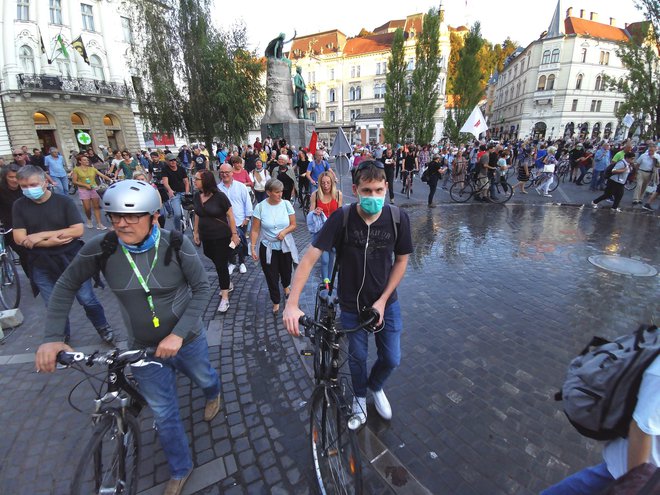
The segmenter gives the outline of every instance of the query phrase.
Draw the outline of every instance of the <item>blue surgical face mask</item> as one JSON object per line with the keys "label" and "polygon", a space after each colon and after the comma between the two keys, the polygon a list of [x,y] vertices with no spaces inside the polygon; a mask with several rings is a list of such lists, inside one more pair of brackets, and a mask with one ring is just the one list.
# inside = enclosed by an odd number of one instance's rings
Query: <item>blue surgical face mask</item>
{"label": "blue surgical face mask", "polygon": [[359,203],[361,208],[369,215],[373,215],[377,214],[383,209],[385,197],[371,196],[363,197],[358,194]]}
{"label": "blue surgical face mask", "polygon": [[36,201],[43,197],[45,193],[45,191],[42,187],[38,186],[36,187],[31,187],[23,189],[22,188],[23,195],[32,200]]}

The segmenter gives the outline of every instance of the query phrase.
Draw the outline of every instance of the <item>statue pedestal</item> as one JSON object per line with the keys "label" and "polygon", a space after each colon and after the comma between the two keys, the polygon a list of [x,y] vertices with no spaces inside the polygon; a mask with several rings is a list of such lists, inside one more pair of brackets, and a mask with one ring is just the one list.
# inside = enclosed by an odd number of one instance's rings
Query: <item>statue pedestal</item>
{"label": "statue pedestal", "polygon": [[267,77],[266,92],[267,98],[264,116],[261,122],[261,130],[262,140],[269,136],[275,140],[283,138],[292,146],[303,147],[308,146],[314,127],[314,121],[298,118],[293,108],[294,97],[291,76],[291,69],[289,61],[273,58],[269,58],[267,62]]}

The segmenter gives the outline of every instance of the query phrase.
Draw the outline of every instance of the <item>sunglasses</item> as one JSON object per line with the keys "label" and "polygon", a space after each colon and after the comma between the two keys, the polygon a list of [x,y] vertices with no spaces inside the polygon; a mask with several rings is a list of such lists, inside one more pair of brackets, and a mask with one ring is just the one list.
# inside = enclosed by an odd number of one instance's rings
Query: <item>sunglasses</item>
{"label": "sunglasses", "polygon": [[357,169],[357,172],[359,172],[373,166],[380,169],[384,169],[384,165],[382,162],[369,160],[361,163],[360,164]]}
{"label": "sunglasses", "polygon": [[20,156],[22,156],[24,155],[24,153],[16,153],[12,155],[15,157]]}

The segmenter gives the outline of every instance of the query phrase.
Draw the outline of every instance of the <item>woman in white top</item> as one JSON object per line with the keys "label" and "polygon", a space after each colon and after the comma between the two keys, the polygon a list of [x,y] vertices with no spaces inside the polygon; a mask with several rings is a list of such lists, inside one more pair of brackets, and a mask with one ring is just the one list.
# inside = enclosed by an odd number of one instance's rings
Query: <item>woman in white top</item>
{"label": "woman in white top", "polygon": [[253,189],[257,203],[259,203],[265,199],[266,199],[266,194],[265,187],[267,182],[271,177],[267,169],[263,165],[262,160],[256,160],[255,164],[255,168],[249,175],[251,180],[253,184]]}

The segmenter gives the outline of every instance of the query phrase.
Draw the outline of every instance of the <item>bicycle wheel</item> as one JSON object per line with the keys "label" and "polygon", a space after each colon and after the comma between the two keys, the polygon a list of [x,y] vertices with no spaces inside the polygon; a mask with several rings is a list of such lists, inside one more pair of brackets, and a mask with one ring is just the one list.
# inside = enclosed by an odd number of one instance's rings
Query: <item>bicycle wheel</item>
{"label": "bicycle wheel", "polygon": [[303,213],[305,217],[309,214],[310,208],[310,203],[311,199],[309,194],[305,194],[302,198],[302,207]]}
{"label": "bicycle wheel", "polygon": [[77,468],[71,487],[71,495],[110,494],[135,495],[137,492],[140,445],[140,433],[137,421],[131,414],[125,414],[124,434],[120,433],[115,416],[108,414],[96,425],[93,435],[84,450]]}
{"label": "bicycle wheel", "polygon": [[552,182],[548,189],[549,192],[553,192],[558,188],[559,182],[559,178],[557,174],[555,173],[553,173],[551,178]]}
{"label": "bicycle wheel", "polygon": [[474,189],[471,183],[467,181],[463,181],[459,182],[456,182],[451,186],[450,191],[450,196],[453,201],[461,203],[468,201],[474,193]]}
{"label": "bicycle wheel", "polygon": [[0,303],[5,310],[18,308],[20,301],[20,281],[17,268],[11,257],[5,253],[1,255],[0,262]]}
{"label": "bicycle wheel", "polygon": [[592,170],[591,169],[586,172],[582,180],[582,182],[586,184],[590,183],[593,176]]}
{"label": "bicycle wheel", "polygon": [[505,181],[504,183],[498,181],[494,183],[495,197],[489,195],[489,200],[494,203],[501,204],[507,202],[511,198],[513,194],[513,190],[511,186]]}
{"label": "bicycle wheel", "polygon": [[355,439],[355,433],[347,427],[347,409],[344,403],[329,386],[321,386],[316,388],[312,396],[310,408],[310,434],[312,457],[316,479],[321,494],[362,494],[361,462]]}

